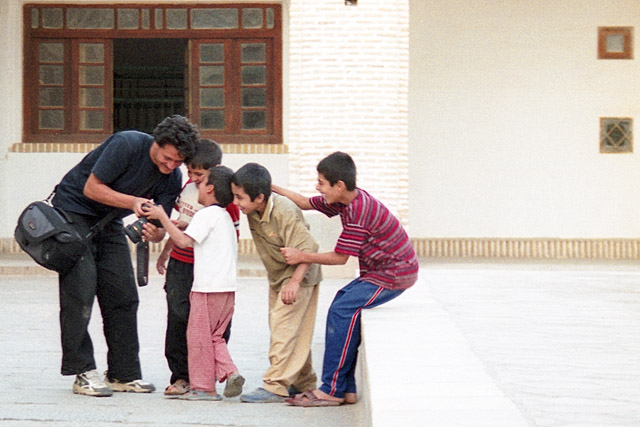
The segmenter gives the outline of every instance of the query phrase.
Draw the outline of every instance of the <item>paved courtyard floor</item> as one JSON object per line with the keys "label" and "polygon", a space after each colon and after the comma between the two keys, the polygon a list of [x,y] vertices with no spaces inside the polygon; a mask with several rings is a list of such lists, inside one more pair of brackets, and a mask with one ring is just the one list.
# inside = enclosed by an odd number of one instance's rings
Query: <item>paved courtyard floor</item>
{"label": "paved courtyard floor", "polygon": [[640,263],[561,263],[513,263],[490,264],[472,263],[428,263],[423,265],[422,276],[431,293],[449,315],[500,388],[516,405],[530,425],[542,427],[553,426],[640,426]]}
{"label": "paved courtyard floor", "polygon": [[[168,384],[169,373],[164,356],[164,331],[166,324],[166,306],[162,277],[154,275],[147,286],[139,289],[141,303],[139,313],[140,357],[144,379],[155,384],[157,391],[151,394],[116,393],[110,398],[97,398],[72,394],[73,376],[60,376],[60,357],[57,278],[53,276],[0,276],[0,388],[0,426],[97,426],[231,426],[361,426],[367,424],[362,415],[362,403],[334,408],[294,408],[284,404],[255,404],[241,403],[238,398],[226,399],[222,402],[191,402],[164,398],[162,392]],[[246,377],[245,390],[250,391],[262,385],[262,375],[268,366],[267,285],[266,278],[240,278],[230,342],[230,352],[240,371]],[[321,357],[324,346],[324,322],[328,305],[343,281],[327,280],[322,283],[313,347],[314,363],[317,373],[321,368]],[[106,370],[106,348],[101,330],[101,316],[95,303],[90,328],[99,372]],[[218,385],[218,391],[222,393],[223,385]]]}
{"label": "paved courtyard floor", "polygon": [[[511,400],[528,425],[538,427],[640,427],[640,263],[589,263],[585,262],[501,263],[422,261],[420,288],[407,293],[400,298],[425,299],[424,310],[436,309],[448,318],[474,356],[473,364],[479,364],[504,396]],[[300,409],[279,405],[243,405],[236,398],[217,403],[186,402],[164,399],[161,392],[145,395],[117,395],[104,399],[73,395],[71,389],[73,378],[59,376],[60,355],[58,318],[57,279],[52,276],[0,276],[0,385],[5,392],[0,395],[0,426],[169,425],[260,426],[355,426],[367,424],[363,403],[335,408]],[[230,345],[231,354],[247,379],[247,391],[259,386],[262,373],[267,366],[268,331],[266,323],[266,279],[246,277],[241,279]],[[148,287],[140,289],[141,302],[140,315],[141,359],[145,379],[154,382],[160,391],[166,386],[169,373],[162,353],[166,311],[161,277],[153,276]],[[322,286],[313,348],[316,370],[320,371],[326,310],[336,290],[344,284],[346,279],[327,279]],[[411,403],[398,398],[398,405],[416,405],[424,410],[424,417],[405,422],[374,417],[372,425],[458,426],[453,418],[436,420],[427,414],[438,412],[424,406],[438,391],[431,387],[429,400],[412,395]],[[96,306],[91,326],[99,370],[105,370],[105,348]],[[427,387],[435,381],[409,366],[395,367],[390,360],[390,369],[408,369],[414,379]],[[384,390],[396,396],[404,390],[395,383],[371,383],[370,390]],[[405,338],[407,351],[419,348],[419,333]]]}

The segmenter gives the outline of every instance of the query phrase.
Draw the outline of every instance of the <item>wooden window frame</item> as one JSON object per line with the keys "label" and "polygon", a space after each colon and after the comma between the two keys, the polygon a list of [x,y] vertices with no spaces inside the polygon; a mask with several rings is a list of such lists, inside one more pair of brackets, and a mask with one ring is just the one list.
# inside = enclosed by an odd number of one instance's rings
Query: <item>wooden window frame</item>
{"label": "wooden window frame", "polygon": [[[101,142],[113,132],[113,59],[112,40],[118,38],[183,38],[189,40],[189,47],[203,40],[232,41],[238,44],[243,40],[265,40],[268,46],[267,71],[267,125],[265,130],[240,130],[237,126],[222,131],[201,129],[202,137],[211,138],[221,143],[282,144],[282,20],[281,5],[269,3],[190,4],[82,4],[28,3],[23,8],[24,30],[23,106],[24,110],[23,142]],[[79,68],[78,59],[74,54],[77,44],[84,41],[103,42],[110,47],[106,51],[105,83],[104,101],[105,105],[105,130],[79,130],[78,78]],[[56,40],[65,43],[65,65],[64,73],[65,121],[64,130],[44,130],[39,128],[38,115],[39,102],[38,81],[39,77],[37,43],[48,40]],[[43,8],[62,8],[65,17],[67,8],[113,9],[115,17],[114,29],[68,29],[65,23],[60,29],[43,28]],[[191,9],[205,9],[210,8],[238,8],[238,28],[222,29],[191,29]],[[190,63],[186,65],[185,82],[188,88],[185,98],[186,115],[194,123],[198,124],[200,119],[199,92],[193,52],[188,53]],[[263,9],[263,28],[242,29],[242,8]],[[139,29],[117,29],[118,9],[138,9]],[[187,9],[187,29],[167,29],[167,9]],[[242,98],[236,94],[241,89],[227,85],[238,84],[225,81],[225,92],[230,93],[233,104],[229,108],[232,122],[237,124]],[[156,29],[156,16],[162,16],[162,28]],[[148,29],[143,24],[143,12],[148,18]],[[273,24],[269,26],[269,14],[274,17]],[[38,11],[32,15],[34,8]]]}
{"label": "wooden window frame", "polygon": [[[598,27],[598,59],[633,59],[633,27]],[[609,51],[607,48],[607,38],[610,36],[622,36],[624,45],[622,51]]]}

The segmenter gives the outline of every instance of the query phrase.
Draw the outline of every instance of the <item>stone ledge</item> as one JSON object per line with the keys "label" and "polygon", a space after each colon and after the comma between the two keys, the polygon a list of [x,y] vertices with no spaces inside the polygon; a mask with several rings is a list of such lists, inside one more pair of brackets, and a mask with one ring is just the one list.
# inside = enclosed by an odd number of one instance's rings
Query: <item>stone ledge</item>
{"label": "stone ledge", "polygon": [[[434,259],[460,258],[467,259],[489,259],[502,260],[509,259],[552,260],[580,259],[589,260],[640,260],[640,239],[569,239],[547,238],[415,238],[411,240],[419,258]],[[22,253],[14,238],[9,238],[0,238],[0,254],[7,253]],[[239,255],[257,255],[252,239],[240,239],[238,250]],[[151,244],[151,253],[159,253],[162,249],[163,242]],[[329,228],[320,228],[318,232],[322,235],[328,233]],[[326,242],[321,250],[331,250]],[[330,240],[332,245],[335,241],[332,235]]]}
{"label": "stone ledge", "polygon": [[[87,153],[99,146],[99,143],[14,143],[10,148],[9,152],[16,153]],[[288,154],[289,150],[288,145],[282,144],[220,144],[223,153],[228,154]]]}
{"label": "stone ledge", "polygon": [[473,352],[470,345],[446,311],[431,293],[423,274],[416,285],[397,298],[377,308],[362,311],[362,342],[359,353],[359,379],[362,401],[371,426],[402,425],[472,426],[481,427],[524,427],[528,425],[523,415],[488,373],[484,365]]}

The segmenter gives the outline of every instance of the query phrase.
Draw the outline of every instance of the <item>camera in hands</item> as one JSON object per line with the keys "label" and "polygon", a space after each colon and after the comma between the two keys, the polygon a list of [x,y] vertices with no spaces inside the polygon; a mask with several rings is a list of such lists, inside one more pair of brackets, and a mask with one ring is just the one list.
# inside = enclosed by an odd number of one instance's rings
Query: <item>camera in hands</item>
{"label": "camera in hands", "polygon": [[[128,225],[124,229],[125,233],[133,243],[137,244],[141,242],[143,237],[143,229],[145,224],[149,222],[153,224],[157,227],[162,227],[161,223],[156,220],[150,220],[145,217],[140,217],[134,222]],[[147,206],[155,204],[152,204],[147,203],[142,206],[148,205]]]}

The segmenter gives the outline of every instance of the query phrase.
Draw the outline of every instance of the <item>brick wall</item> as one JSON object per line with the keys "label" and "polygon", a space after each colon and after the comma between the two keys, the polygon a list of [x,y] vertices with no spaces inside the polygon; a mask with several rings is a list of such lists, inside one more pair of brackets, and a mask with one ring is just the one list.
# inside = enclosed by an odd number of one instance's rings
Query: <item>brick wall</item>
{"label": "brick wall", "polygon": [[358,167],[358,185],[377,197],[407,225],[408,219],[408,116],[407,108],[408,88],[408,29],[409,7],[407,0],[363,0],[356,6],[344,6],[343,0],[291,0],[289,11],[289,31],[284,36],[289,48],[288,65],[289,69],[288,88],[288,140],[290,156],[290,186],[307,195],[315,194],[316,173],[315,167],[320,159],[336,150],[345,151],[352,155]]}

